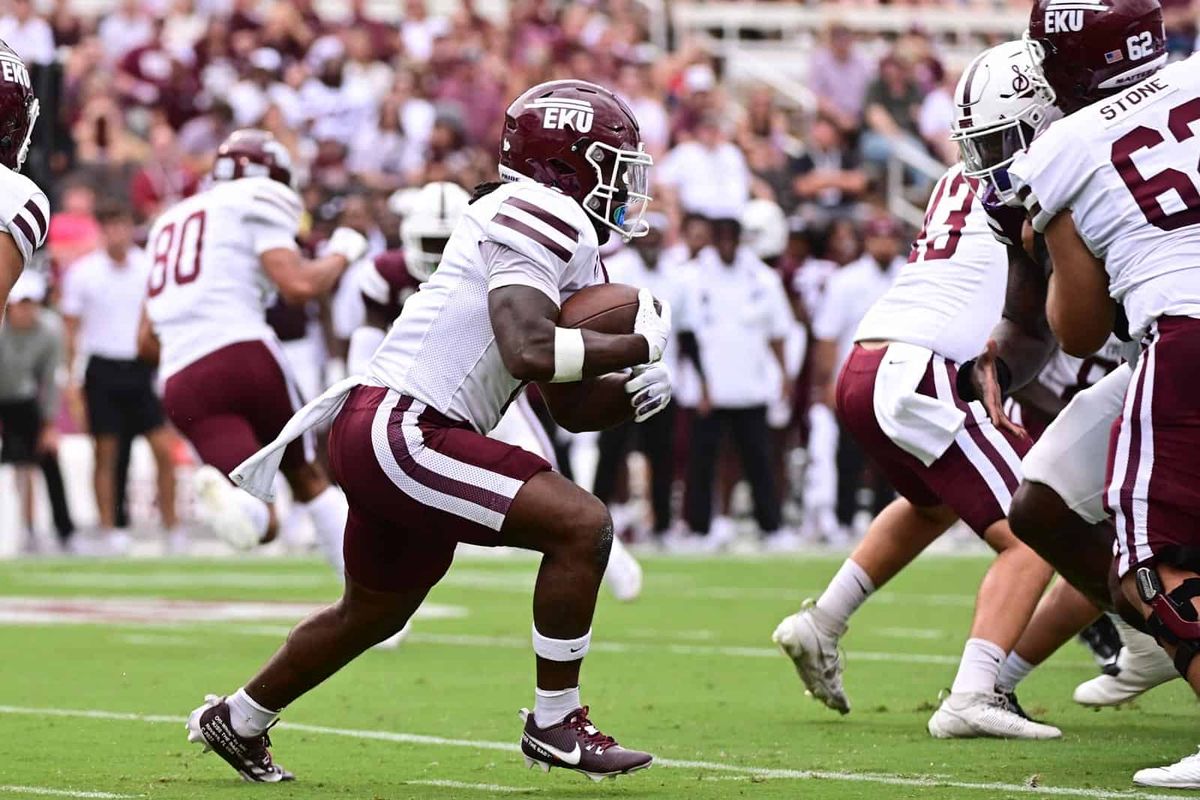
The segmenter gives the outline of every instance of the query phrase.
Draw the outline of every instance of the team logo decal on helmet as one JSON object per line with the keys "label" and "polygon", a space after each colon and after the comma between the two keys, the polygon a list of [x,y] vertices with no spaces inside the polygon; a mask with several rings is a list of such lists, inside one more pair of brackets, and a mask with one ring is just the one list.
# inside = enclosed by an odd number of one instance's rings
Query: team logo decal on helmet
{"label": "team logo decal on helmet", "polygon": [[581,133],[586,133],[591,131],[594,119],[594,110],[590,102],[578,100],[548,98],[535,100],[527,104],[526,108],[542,111],[544,129],[565,129],[572,128]]}

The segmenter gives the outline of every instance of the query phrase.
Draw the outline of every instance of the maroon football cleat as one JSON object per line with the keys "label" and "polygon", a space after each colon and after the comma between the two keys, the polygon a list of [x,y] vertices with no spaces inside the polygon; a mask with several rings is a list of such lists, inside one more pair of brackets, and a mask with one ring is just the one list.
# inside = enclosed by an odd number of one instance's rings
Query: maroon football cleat
{"label": "maroon football cleat", "polygon": [[600,732],[588,718],[589,708],[585,706],[570,713],[562,722],[540,729],[531,710],[522,709],[525,725],[521,745],[527,766],[531,768],[537,763],[547,773],[553,766],[582,773],[595,781],[648,768],[654,759],[650,754],[621,747],[613,738]]}
{"label": "maroon football cleat", "polygon": [[230,710],[225,698],[208,694],[204,704],[190,714],[186,725],[189,742],[204,744],[206,753],[209,749],[215,752],[234,768],[244,780],[256,782],[277,782],[294,780],[294,775],[274,762],[269,749],[271,743],[268,734],[245,738],[238,735],[231,724]]}

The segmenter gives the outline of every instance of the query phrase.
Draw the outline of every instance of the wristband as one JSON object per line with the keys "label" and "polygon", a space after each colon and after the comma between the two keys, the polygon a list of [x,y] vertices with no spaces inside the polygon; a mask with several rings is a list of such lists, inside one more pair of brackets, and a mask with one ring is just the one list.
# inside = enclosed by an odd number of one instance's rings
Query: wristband
{"label": "wristband", "polygon": [[582,380],[585,352],[582,330],[569,328],[555,327],[554,360],[555,370],[550,383],[560,383],[577,382]]}
{"label": "wristband", "polygon": [[[976,359],[971,359],[959,365],[956,380],[956,391],[960,399],[967,403],[982,400],[976,394],[974,385],[972,380]],[[1008,391],[1012,381],[1011,370],[1002,358],[996,357],[995,363],[997,382],[999,386],[1002,400],[1007,397]]]}

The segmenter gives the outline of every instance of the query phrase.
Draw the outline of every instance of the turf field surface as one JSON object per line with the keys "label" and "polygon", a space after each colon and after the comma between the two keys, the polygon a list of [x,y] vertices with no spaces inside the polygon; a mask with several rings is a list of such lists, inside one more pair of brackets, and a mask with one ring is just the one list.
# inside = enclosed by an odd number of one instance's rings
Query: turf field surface
{"label": "turf field surface", "polygon": [[575,773],[527,771],[516,748],[522,726],[516,711],[532,704],[529,595],[537,562],[527,558],[462,558],[431,596],[408,642],[395,651],[372,651],[289,709],[272,734],[275,756],[299,777],[287,785],[247,787],[218,758],[186,743],[182,721],[207,693],[231,693],[271,654],[296,618],[336,596],[339,586],[319,562],[299,560],[11,561],[0,566],[0,797],[201,798],[264,796],[275,798],[479,798],[496,796],[654,798],[846,798],[1167,797],[1170,792],[1133,790],[1129,778],[1138,767],[1175,761],[1199,743],[1195,701],[1182,682],[1174,682],[1119,710],[1089,711],[1071,703],[1072,688],[1096,673],[1088,653],[1074,642],[1028,679],[1019,693],[1026,710],[1064,729],[1064,740],[1047,742],[934,741],[924,729],[939,692],[951,683],[986,559],[961,556],[926,557],[864,605],[844,642],[852,714],[843,718],[805,697],[790,663],[769,642],[775,624],[833,575],[841,557],[801,556],[789,558],[645,559],[646,587],[642,599],[626,606],[602,597],[582,691],[603,731],[659,757],[653,770],[596,785]]}

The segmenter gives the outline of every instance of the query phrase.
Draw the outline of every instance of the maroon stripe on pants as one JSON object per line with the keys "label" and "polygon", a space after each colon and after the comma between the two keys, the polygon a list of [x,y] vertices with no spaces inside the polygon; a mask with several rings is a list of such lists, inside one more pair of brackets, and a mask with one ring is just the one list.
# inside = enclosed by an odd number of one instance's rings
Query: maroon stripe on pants
{"label": "maroon stripe on pants", "polygon": [[1015,475],[1002,455],[985,435],[976,421],[968,403],[959,398],[955,389],[957,374],[957,368],[944,361],[942,365],[947,373],[954,403],[968,417],[964,423],[964,428],[978,447],[982,451],[1001,477],[1010,493],[1016,491],[1020,482],[1019,478]]}
{"label": "maroon stripe on pants", "polygon": [[494,221],[518,232],[541,244],[557,256],[564,262],[569,262],[572,254],[564,247],[541,232],[518,220],[498,212],[493,218]]}
{"label": "maroon stripe on pants", "polygon": [[1142,435],[1140,414],[1144,397],[1146,374],[1151,366],[1150,361],[1153,340],[1143,353],[1139,365],[1139,375],[1129,416],[1122,423],[1130,425],[1129,450],[1126,462],[1126,472],[1120,491],[1120,505],[1124,521],[1126,542],[1131,566],[1137,560],[1136,539],[1136,524],[1133,511],[1133,494],[1141,458],[1141,443]]}
{"label": "maroon stripe on pants", "polygon": [[[511,503],[511,499],[486,489],[436,473],[418,464],[410,452],[403,431],[403,416],[411,407],[413,399],[404,395],[392,412],[387,428],[390,447],[402,471],[416,482],[435,491],[506,515]],[[436,452],[436,448],[429,444],[429,431],[421,431],[427,447]]]}

